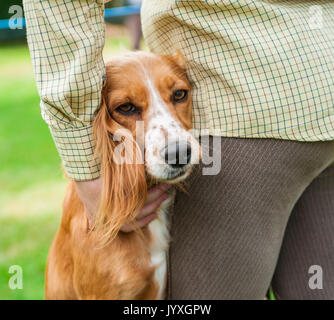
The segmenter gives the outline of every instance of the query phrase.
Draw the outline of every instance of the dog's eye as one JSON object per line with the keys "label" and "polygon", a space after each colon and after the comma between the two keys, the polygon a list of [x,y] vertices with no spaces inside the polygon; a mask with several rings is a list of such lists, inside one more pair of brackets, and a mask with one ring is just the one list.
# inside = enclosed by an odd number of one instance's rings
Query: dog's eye
{"label": "dog's eye", "polygon": [[185,90],[178,90],[174,92],[172,97],[172,101],[175,102],[175,103],[184,101],[187,97],[188,92]]}
{"label": "dog's eye", "polygon": [[136,112],[138,112],[138,110],[134,105],[130,103],[125,103],[127,104],[124,104],[116,108],[116,112],[117,111],[122,114],[126,115],[130,115]]}

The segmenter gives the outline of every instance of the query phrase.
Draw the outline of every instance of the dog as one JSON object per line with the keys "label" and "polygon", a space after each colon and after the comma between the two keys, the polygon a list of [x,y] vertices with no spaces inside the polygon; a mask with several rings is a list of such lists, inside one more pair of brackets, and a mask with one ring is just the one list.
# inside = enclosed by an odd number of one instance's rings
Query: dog
{"label": "dog", "polygon": [[191,131],[192,105],[191,100],[191,87],[186,75],[186,58],[179,52],[173,55],[161,55],[145,52],[129,52],[120,57],[113,57],[106,64],[106,77],[102,92],[102,103],[94,119],[94,133],[96,141],[96,153],[101,161],[101,175],[103,183],[100,207],[94,221],[94,227],[90,228],[83,205],[78,196],[74,183],[70,181],[64,198],[62,220],[48,255],[45,281],[45,299],[166,299],[166,258],[170,239],[168,221],[168,208],[172,204],[175,190],[170,192],[168,198],[163,201],[157,212],[157,218],[144,228],[128,233],[120,231],[122,224],[134,222],[136,212],[144,205],[147,189],[161,182],[175,185],[185,180],[200,157],[200,145]]}

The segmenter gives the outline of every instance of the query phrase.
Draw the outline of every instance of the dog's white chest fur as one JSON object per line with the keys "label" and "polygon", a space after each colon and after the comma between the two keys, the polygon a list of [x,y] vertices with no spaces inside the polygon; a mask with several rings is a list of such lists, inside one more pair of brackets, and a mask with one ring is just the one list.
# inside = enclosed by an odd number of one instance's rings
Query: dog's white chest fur
{"label": "dog's white chest fur", "polygon": [[156,267],[154,276],[159,288],[157,299],[163,299],[165,296],[166,283],[167,275],[167,257],[169,245],[170,235],[169,236],[168,219],[167,215],[168,213],[168,209],[172,203],[174,199],[174,192],[163,202],[162,206],[158,212],[158,218],[151,222],[149,226],[150,231],[152,236],[152,242],[149,251],[151,256],[151,260],[152,266]]}

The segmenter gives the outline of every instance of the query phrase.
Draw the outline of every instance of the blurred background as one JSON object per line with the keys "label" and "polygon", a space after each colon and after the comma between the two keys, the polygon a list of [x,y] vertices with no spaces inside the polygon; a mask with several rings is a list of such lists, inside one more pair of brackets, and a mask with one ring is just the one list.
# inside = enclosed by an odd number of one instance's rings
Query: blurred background
{"label": "blurred background", "polygon": [[[13,5],[18,5],[22,7],[22,1],[12,0],[1,0],[0,5],[0,299],[44,299],[44,273],[48,251],[60,221],[62,200],[66,183],[61,167],[60,160],[48,129],[40,116],[39,98],[36,88],[28,49],[25,37],[25,29],[9,29],[6,20],[12,17],[14,13],[9,13],[9,8]],[[140,19],[138,13],[140,9],[140,1],[136,0],[129,1],[115,0],[106,5],[106,43],[104,52],[105,56],[119,54],[124,50],[143,48],[140,30]],[[9,288],[8,284],[11,276],[9,269],[13,264],[22,267],[23,275],[23,288],[14,290]]]}

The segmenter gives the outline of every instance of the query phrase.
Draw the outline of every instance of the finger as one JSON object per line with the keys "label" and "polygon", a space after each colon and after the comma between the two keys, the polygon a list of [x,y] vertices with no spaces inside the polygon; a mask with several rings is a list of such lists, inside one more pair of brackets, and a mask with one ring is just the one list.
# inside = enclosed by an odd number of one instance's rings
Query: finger
{"label": "finger", "polygon": [[88,225],[88,229],[90,230],[92,228],[93,224],[93,214],[87,210],[87,208],[84,209],[87,219]]}
{"label": "finger", "polygon": [[136,217],[137,220],[141,219],[150,214],[155,212],[162,202],[168,198],[168,194],[164,193],[158,198],[149,204],[144,205],[144,206],[140,211]]}
{"label": "finger", "polygon": [[150,203],[154,201],[158,198],[172,186],[168,184],[159,184],[149,190],[148,191],[146,202],[146,204]]}
{"label": "finger", "polygon": [[138,220],[134,223],[128,224],[124,224],[121,229],[122,232],[128,233],[141,228],[147,225],[152,221],[157,218],[157,214],[155,213],[148,215],[145,217],[139,220]]}

